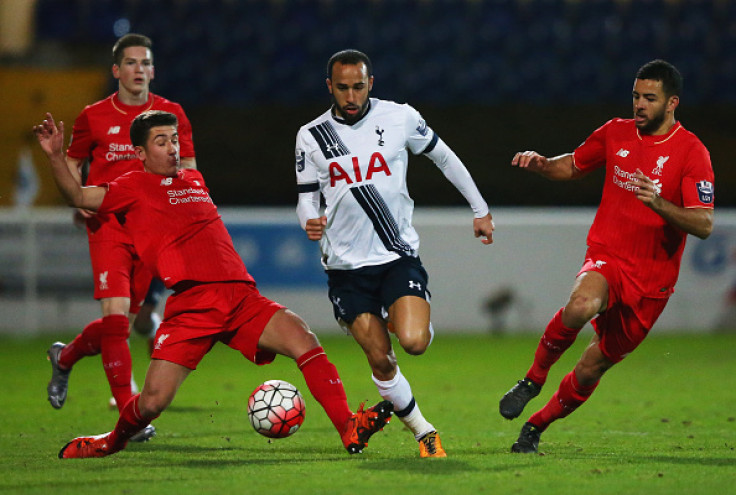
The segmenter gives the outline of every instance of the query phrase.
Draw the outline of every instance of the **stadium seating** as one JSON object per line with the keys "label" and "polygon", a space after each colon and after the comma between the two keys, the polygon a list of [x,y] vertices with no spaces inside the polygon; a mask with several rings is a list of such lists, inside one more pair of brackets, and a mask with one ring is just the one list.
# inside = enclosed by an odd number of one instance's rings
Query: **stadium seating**
{"label": "stadium seating", "polygon": [[669,59],[684,72],[688,100],[706,102],[717,96],[721,101],[736,102],[736,65],[732,56],[736,47],[736,2],[719,0],[248,0],[39,0],[37,10],[38,37],[72,43],[97,43],[107,48],[125,26],[154,38],[157,56],[166,77],[156,81],[156,90],[184,103],[211,102],[239,106],[261,103],[291,104],[324,99],[324,64],[329,55],[340,48],[353,47],[364,50],[372,57],[382,87],[394,99],[442,104],[493,104],[511,101],[534,103],[579,103],[601,101],[617,102],[625,97],[632,71],[646,61],[658,57]]}

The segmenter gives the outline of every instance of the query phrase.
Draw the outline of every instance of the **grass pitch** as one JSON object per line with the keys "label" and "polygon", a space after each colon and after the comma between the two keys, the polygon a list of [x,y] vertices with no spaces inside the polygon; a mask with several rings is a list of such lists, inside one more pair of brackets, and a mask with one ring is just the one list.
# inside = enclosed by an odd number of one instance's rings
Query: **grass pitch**
{"label": "grass pitch", "polygon": [[[54,338],[0,339],[0,373],[4,384],[0,412],[0,493],[95,494],[277,494],[448,493],[575,494],[724,494],[736,491],[736,388],[734,382],[736,335],[696,336],[652,336],[626,360],[609,371],[590,400],[571,416],[555,423],[542,435],[541,455],[515,455],[508,452],[525,418],[544,404],[581,353],[590,336],[589,328],[553,369],[548,384],[520,418],[510,423],[498,414],[498,400],[527,370],[539,337],[439,336],[425,356],[411,357],[397,351],[403,373],[409,378],[423,413],[440,431],[448,459],[419,459],[415,440],[396,418],[375,437],[362,455],[348,456],[327,417],[309,393],[294,363],[280,356],[272,365],[256,367],[225,346],[216,346],[184,384],[172,406],[155,422],[159,436],[146,444],[132,444],[124,451],[104,459],[59,460],[57,451],[74,436],[110,431],[118,415],[107,408],[109,393],[98,356],[80,361],[71,375],[69,397],[63,410],[53,410],[47,402],[45,388],[51,372],[44,353]],[[253,432],[246,418],[246,398],[260,382],[275,378],[291,381],[301,389],[307,402],[306,422],[292,438],[271,441]],[[361,349],[348,337],[328,336],[321,341],[341,374],[352,408],[365,399],[371,404],[380,400]],[[135,378],[142,384],[147,363],[143,341],[132,337]]]}

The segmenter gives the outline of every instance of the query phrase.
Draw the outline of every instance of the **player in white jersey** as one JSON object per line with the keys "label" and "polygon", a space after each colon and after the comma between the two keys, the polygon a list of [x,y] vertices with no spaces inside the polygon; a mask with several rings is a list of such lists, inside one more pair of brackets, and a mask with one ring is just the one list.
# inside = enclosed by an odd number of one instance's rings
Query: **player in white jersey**
{"label": "player in white jersey", "polygon": [[[430,320],[428,277],[418,256],[419,238],[412,224],[413,202],[407,190],[406,179],[409,152],[428,156],[468,201],[474,212],[473,231],[486,244],[492,243],[493,223],[488,207],[464,165],[412,107],[369,97],[373,82],[371,63],[367,55],[355,50],[344,50],[330,57],[327,69],[327,86],[334,103],[329,110],[299,130],[296,145],[296,171],[299,194],[297,215],[309,239],[320,241],[323,265],[328,275],[329,294],[337,320],[363,348],[372,370],[373,379],[382,397],[393,402],[396,414],[415,435],[422,457],[446,457],[435,427],[425,419],[417,406],[409,383],[398,367],[388,332],[393,332],[404,350],[411,355],[421,355],[430,344],[434,333]],[[320,214],[320,192],[326,203],[324,215]]]}

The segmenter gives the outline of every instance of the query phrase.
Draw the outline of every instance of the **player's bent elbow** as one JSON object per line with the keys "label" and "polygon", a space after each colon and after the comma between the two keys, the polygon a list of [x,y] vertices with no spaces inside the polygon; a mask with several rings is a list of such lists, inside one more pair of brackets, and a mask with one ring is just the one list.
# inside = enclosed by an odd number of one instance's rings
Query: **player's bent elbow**
{"label": "player's bent elbow", "polygon": [[698,224],[694,230],[696,231],[690,233],[703,240],[708,238],[712,232],[713,228],[713,210],[703,210],[706,212],[702,220]]}
{"label": "player's bent elbow", "polygon": [[712,232],[712,224],[698,232],[693,233],[695,236],[702,240],[704,240],[708,238]]}

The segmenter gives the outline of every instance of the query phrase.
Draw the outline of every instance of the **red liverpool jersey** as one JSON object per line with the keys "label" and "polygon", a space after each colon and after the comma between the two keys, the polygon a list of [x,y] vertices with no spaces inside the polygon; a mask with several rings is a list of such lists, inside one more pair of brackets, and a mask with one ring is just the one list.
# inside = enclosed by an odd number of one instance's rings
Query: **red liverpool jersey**
{"label": "red liverpool jersey", "polygon": [[660,196],[678,206],[688,208],[713,208],[714,200],[713,184],[714,178],[709,153],[701,141],[678,122],[665,136],[640,135],[632,119],[613,119],[595,131],[574,153],[575,166],[584,173],[605,165],[605,182],[599,207],[588,235],[588,246],[598,247],[619,258],[625,268],[625,276],[647,297],[667,297],[673,292],[686,239],[686,233],[670,224],[635,197],[635,187],[628,184],[638,168],[661,187]]}
{"label": "red liverpool jersey", "polygon": [[[179,121],[178,129],[181,157],[195,157],[191,125],[181,106],[162,97],[150,93],[148,103],[138,106],[131,106],[121,103],[117,92],[112,95],[85,108],[76,119],[73,127],[71,143],[67,151],[68,156],[80,160],[89,159],[90,163],[86,185],[98,185],[109,182],[130,171],[143,171],[143,163],[136,157],[129,135],[130,125],[135,117],[148,110],[161,110],[170,112],[176,115]],[[114,219],[101,215],[87,221],[90,241],[103,240],[125,240],[125,234]]]}
{"label": "red liverpool jersey", "polygon": [[228,281],[254,282],[237,252],[205,185],[202,175],[194,169],[182,169],[173,178],[145,172],[131,172],[106,185],[108,190],[99,211],[103,213],[124,214],[125,226],[131,237],[136,251],[147,268],[169,288],[183,281],[207,282]]}

